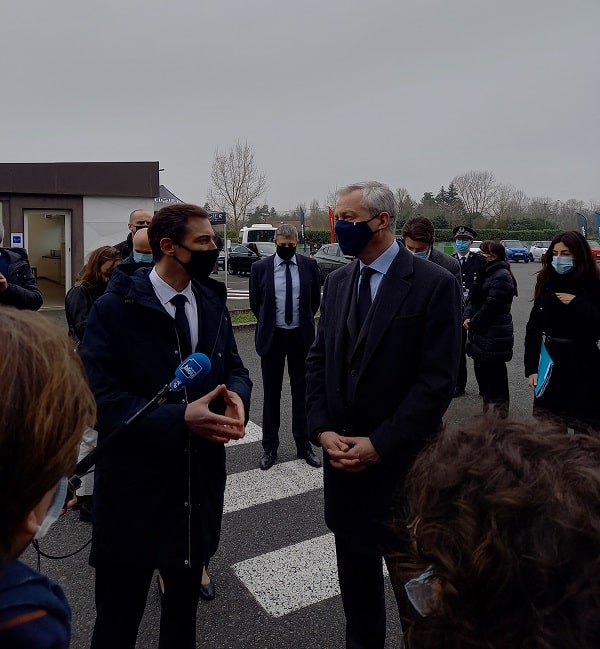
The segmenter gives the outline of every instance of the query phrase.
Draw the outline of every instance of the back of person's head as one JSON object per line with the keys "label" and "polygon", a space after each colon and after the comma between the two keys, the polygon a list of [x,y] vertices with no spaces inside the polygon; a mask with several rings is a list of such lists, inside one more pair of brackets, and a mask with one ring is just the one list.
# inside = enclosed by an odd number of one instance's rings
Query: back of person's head
{"label": "back of person's head", "polygon": [[401,235],[402,239],[408,238],[431,245],[433,243],[435,234],[433,224],[427,217],[421,216],[416,216],[407,221],[402,228]]}
{"label": "back of person's head", "polygon": [[134,251],[142,253],[150,253],[151,249],[149,241],[148,228],[144,228],[137,231],[133,236],[132,242]]}
{"label": "back of person's head", "polygon": [[569,436],[542,424],[528,425],[482,417],[465,429],[443,431],[436,442],[416,460],[408,478],[410,557],[405,578],[413,577],[431,567],[431,611],[410,628],[408,646],[446,649],[471,648],[590,649],[597,646],[600,635],[600,439],[586,435]]}
{"label": "back of person's head", "polygon": [[104,281],[107,281],[107,275],[110,275],[113,269],[123,261],[118,250],[111,246],[101,246],[91,252],[87,262],[77,276],[77,283],[84,286],[94,286]]}
{"label": "back of person's head", "polygon": [[34,312],[5,307],[0,309],[0,389],[4,405],[0,410],[0,567],[17,556],[23,548],[15,546],[23,522],[42,499],[74,467],[82,434],[87,427],[95,424],[95,402],[86,382],[80,360],[67,336],[44,316]]}
{"label": "back of person's head", "polygon": [[479,246],[481,253],[491,254],[495,255],[498,260],[502,261],[506,261],[506,250],[504,246],[498,241],[490,240],[485,240]]}
{"label": "back of person's head", "polygon": [[180,203],[167,206],[158,211],[148,227],[148,236],[154,259],[156,261],[160,260],[163,256],[160,244],[161,240],[166,238],[178,244],[182,242],[186,235],[187,225],[190,218],[203,218],[208,219],[209,215],[207,211],[201,207],[193,204]]}

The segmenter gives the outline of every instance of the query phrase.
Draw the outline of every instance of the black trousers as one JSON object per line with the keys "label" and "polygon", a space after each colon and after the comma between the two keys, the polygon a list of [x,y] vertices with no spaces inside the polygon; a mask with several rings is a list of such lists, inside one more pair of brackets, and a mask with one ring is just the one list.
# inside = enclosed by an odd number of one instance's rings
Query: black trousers
{"label": "black trousers", "polygon": [[383,567],[382,560],[386,561],[403,628],[405,634],[410,622],[418,618],[418,614],[411,605],[406,594],[403,583],[398,576],[397,564],[401,559],[398,552],[386,556],[375,544],[371,547],[357,547],[354,539],[348,535],[335,534],[338,577],[346,621],[346,649],[383,649],[385,645],[386,627],[386,614]]}
{"label": "black trousers", "polygon": [[480,393],[483,399],[483,408],[485,413],[491,406],[496,408],[501,416],[507,416],[508,414],[510,397],[506,362],[502,361],[491,361],[474,358],[474,370]]}
{"label": "black trousers", "polygon": [[[95,584],[96,618],[90,649],[134,649],[140,622],[144,613],[148,592],[154,573],[153,569],[143,569],[111,566],[96,566]],[[159,649],[196,649],[196,620],[202,571],[201,566],[198,570],[160,571],[166,588],[161,603],[161,611]]]}
{"label": "black trousers", "polygon": [[466,346],[468,331],[462,326],[462,333],[461,348],[458,373],[457,382],[456,388],[464,392],[467,382],[467,361]]}
{"label": "black trousers", "polygon": [[288,371],[290,381],[292,405],[292,431],[298,452],[303,454],[309,447],[305,401],[306,390],[305,369],[305,362],[308,351],[305,347],[300,329],[289,329],[275,328],[272,345],[269,352],[261,357],[261,364],[264,396],[263,401],[263,435],[262,444],[265,452],[276,453],[279,445],[280,411],[281,395],[285,362],[287,357]]}

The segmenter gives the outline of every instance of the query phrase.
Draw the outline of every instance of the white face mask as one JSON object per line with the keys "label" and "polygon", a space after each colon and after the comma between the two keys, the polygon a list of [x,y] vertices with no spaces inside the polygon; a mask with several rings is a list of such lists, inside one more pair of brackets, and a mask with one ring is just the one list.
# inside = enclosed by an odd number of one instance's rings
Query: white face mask
{"label": "white face mask", "polygon": [[63,477],[58,484],[52,500],[47,512],[34,537],[37,540],[43,538],[51,527],[59,517],[61,512],[65,507],[65,501],[67,493],[68,483],[68,477]]}
{"label": "white face mask", "polygon": [[412,579],[404,585],[409,600],[417,612],[423,617],[431,613],[433,609],[433,595],[432,580],[433,570],[431,566],[420,575]]}

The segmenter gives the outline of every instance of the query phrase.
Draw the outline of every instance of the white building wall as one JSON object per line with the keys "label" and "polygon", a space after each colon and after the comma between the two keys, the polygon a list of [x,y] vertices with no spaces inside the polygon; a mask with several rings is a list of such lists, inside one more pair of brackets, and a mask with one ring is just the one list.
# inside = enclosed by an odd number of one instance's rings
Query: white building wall
{"label": "white building wall", "polygon": [[84,243],[84,254],[85,260],[92,250],[104,245],[114,245],[126,239],[129,232],[127,227],[130,213],[135,210],[144,210],[154,214],[154,198],[90,197],[83,197],[83,221]]}

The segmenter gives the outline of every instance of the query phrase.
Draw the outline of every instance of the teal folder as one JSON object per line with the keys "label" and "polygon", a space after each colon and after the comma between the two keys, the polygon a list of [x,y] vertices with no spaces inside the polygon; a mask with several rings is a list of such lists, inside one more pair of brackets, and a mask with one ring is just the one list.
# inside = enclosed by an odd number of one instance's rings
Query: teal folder
{"label": "teal folder", "polygon": [[549,383],[551,376],[554,363],[545,345],[544,341],[542,341],[538,369],[538,380],[534,391],[537,398],[541,397],[545,391]]}

